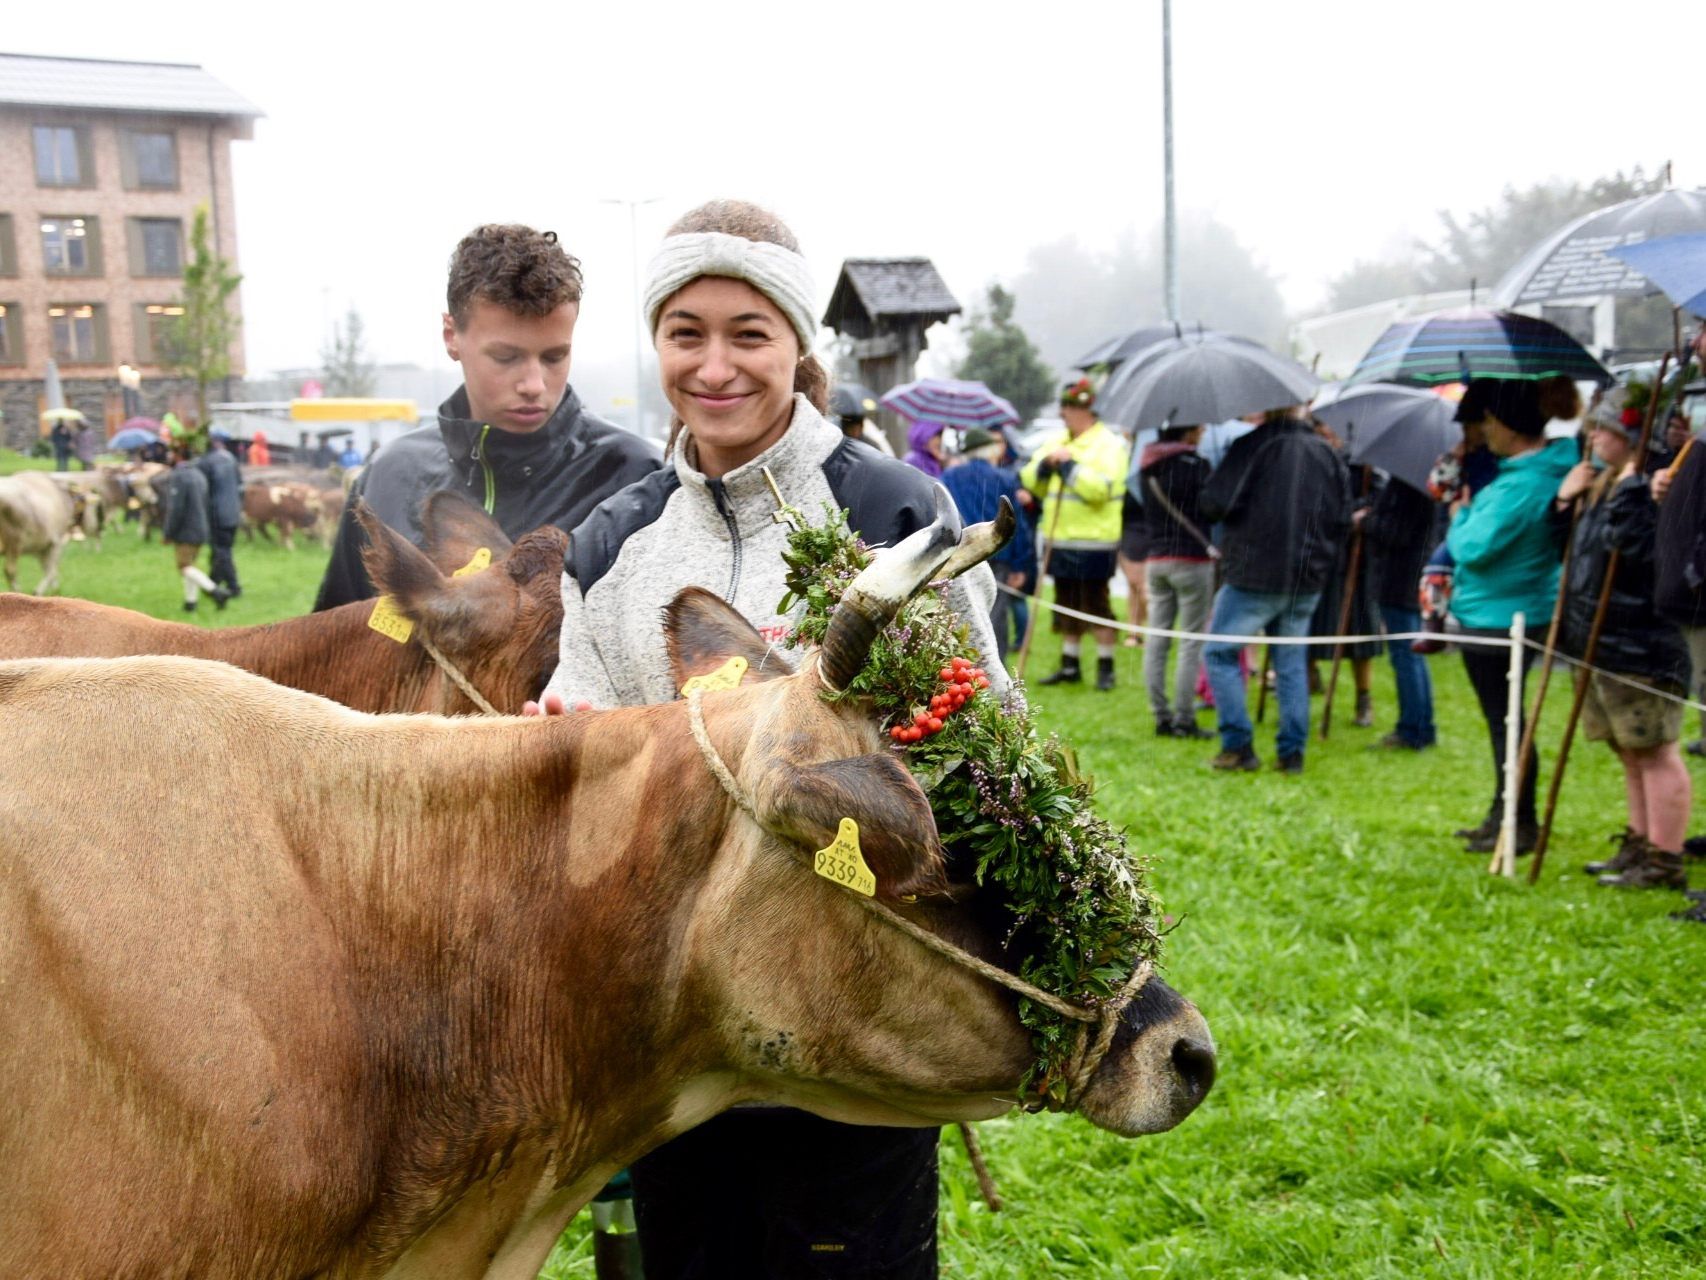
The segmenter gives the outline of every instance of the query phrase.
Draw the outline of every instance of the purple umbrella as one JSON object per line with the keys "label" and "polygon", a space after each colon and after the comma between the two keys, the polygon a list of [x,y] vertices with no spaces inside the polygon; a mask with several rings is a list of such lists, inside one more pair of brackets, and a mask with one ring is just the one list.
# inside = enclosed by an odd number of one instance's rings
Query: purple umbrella
{"label": "purple umbrella", "polygon": [[1010,403],[992,392],[982,382],[927,378],[904,384],[889,391],[879,400],[882,405],[912,420],[926,420],[964,428],[979,427],[992,430],[1019,423],[1019,416]]}

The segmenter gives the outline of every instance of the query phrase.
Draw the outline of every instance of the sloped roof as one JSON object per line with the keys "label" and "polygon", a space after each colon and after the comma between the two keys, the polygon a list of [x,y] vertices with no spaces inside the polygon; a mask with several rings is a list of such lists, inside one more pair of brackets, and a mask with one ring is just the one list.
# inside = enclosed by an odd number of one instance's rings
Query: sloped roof
{"label": "sloped roof", "polygon": [[0,53],[0,104],[197,115],[253,119],[265,113],[195,64],[136,62]]}
{"label": "sloped roof", "polygon": [[835,330],[855,333],[883,317],[910,316],[922,319],[926,324],[945,319],[963,311],[929,258],[923,257],[865,258],[845,260],[823,320]]}

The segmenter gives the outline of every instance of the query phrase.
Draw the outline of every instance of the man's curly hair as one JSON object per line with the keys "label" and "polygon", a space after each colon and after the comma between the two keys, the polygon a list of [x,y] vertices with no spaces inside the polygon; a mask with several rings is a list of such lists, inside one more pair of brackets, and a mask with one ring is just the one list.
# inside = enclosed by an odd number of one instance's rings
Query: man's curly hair
{"label": "man's curly hair", "polygon": [[458,330],[466,325],[474,301],[487,301],[518,315],[543,317],[566,303],[578,303],[582,296],[582,277],[579,261],[560,247],[555,233],[515,224],[487,224],[478,227],[461,240],[451,256],[447,292],[447,308]]}

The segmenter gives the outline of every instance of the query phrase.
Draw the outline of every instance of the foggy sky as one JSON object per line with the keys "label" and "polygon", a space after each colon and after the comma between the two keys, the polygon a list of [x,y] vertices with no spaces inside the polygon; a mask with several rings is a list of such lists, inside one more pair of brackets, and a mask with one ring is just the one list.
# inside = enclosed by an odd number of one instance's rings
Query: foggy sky
{"label": "foggy sky", "polygon": [[[9,5],[2,41],[10,52],[197,62],[268,113],[234,158],[249,371],[315,364],[328,323],[350,304],[362,311],[375,359],[443,365],[438,333],[447,254],[479,221],[520,221],[555,230],[584,263],[588,289],[576,342],[576,382],[594,405],[633,381],[633,269],[627,208],[601,200],[661,197],[636,211],[641,263],[675,215],[709,197],[734,194],[770,205],[794,226],[817,272],[822,306],[843,256],[925,253],[968,307],[991,278],[1014,279],[1032,247],[1071,234],[1100,251],[1125,231],[1147,239],[1162,211],[1160,0],[1003,8],[978,4],[802,3],[418,6],[389,22],[351,4],[302,3],[259,10],[173,2],[147,9],[96,0],[75,9]],[[1502,187],[1676,161],[1680,185],[1706,184],[1706,114],[1683,87],[1706,38],[1706,8],[1657,0],[1536,6],[1448,0],[1430,5],[1175,1],[1173,18],[1179,204],[1219,219],[1274,273],[1292,310],[1318,305],[1330,277],[1433,229],[1435,209],[1471,210],[1495,201]],[[1669,50],[1651,73],[1638,68],[1649,49]]]}

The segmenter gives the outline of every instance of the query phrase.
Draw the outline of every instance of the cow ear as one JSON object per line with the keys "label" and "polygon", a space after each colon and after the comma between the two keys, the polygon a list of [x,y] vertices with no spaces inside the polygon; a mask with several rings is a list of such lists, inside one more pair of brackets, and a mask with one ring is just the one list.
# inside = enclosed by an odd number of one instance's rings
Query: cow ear
{"label": "cow ear", "polygon": [[501,559],[511,548],[511,541],[493,519],[480,507],[461,494],[452,490],[440,490],[429,495],[422,504],[421,517],[425,552],[441,571],[451,574],[469,564],[483,547],[488,551],[491,560]]}
{"label": "cow ear", "polygon": [[755,682],[792,674],[792,668],[742,615],[715,594],[696,586],[681,590],[665,608],[664,630],[677,689],[691,678],[710,674],[722,668],[731,658],[740,657],[747,661],[742,683]]}
{"label": "cow ear", "polygon": [[548,574],[553,590],[557,590],[563,571],[564,559],[568,544],[568,535],[554,526],[545,526],[523,536],[513,547],[503,561],[506,570],[513,581],[525,588],[543,574]]}
{"label": "cow ear", "polygon": [[354,511],[368,537],[368,544],[362,551],[363,563],[378,592],[392,597],[405,609],[417,601],[440,590],[446,578],[429,558],[405,538],[380,520],[365,503],[358,502]]}
{"label": "cow ear", "polygon": [[876,879],[876,897],[888,899],[943,892],[946,888],[945,863],[930,805],[920,787],[896,757],[884,752],[804,766],[776,764],[766,772],[755,797],[761,823],[769,830],[813,850],[827,847],[837,836],[843,817],[857,822],[861,852]]}

